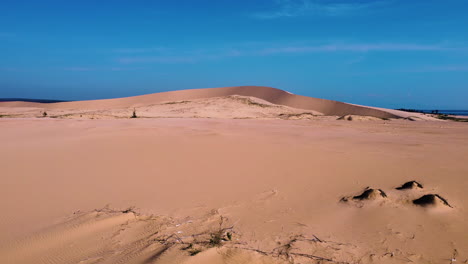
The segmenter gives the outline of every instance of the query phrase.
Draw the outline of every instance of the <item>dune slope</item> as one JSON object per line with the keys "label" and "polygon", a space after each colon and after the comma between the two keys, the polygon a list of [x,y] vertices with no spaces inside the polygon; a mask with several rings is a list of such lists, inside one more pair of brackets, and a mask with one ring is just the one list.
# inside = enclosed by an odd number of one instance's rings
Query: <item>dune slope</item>
{"label": "dune slope", "polygon": [[158,93],[138,96],[124,98],[99,100],[52,103],[48,104],[21,102],[6,102],[0,103],[0,107],[40,107],[46,109],[109,109],[139,107],[165,102],[174,101],[191,100],[203,98],[222,97],[237,95],[258,98],[274,104],[295,108],[309,110],[319,112],[325,115],[332,115],[336,116],[349,115],[354,115],[371,116],[381,118],[394,118],[399,117],[398,113],[392,113],[379,109],[355,105],[334,101],[303,96],[292,94],[285,91],[269,87],[257,86],[239,86],[233,87],[199,89],[175,91]]}

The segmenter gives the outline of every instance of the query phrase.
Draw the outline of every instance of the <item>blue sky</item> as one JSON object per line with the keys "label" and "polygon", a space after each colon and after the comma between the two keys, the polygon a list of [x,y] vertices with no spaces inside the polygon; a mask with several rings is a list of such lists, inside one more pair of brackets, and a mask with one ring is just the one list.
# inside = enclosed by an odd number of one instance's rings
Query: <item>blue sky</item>
{"label": "blue sky", "polygon": [[35,1],[1,0],[0,8],[0,98],[11,97],[78,100],[119,97],[173,90],[244,85],[272,86],[298,94],[360,104],[394,108],[400,107],[450,109],[468,109],[468,5],[468,1],[462,0],[355,0],[260,0],[256,1],[224,0],[171,0],[56,1],[48,0]]}

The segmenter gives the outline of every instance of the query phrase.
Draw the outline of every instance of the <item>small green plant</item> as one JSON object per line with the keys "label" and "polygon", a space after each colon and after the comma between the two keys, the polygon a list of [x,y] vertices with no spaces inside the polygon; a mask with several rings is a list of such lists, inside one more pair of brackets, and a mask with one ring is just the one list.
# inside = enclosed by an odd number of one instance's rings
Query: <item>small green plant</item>
{"label": "small green plant", "polygon": [[211,247],[220,246],[223,240],[223,235],[222,231],[218,231],[213,233],[212,232],[211,237],[209,241],[209,244]]}
{"label": "small green plant", "polygon": [[134,107],[133,112],[131,118],[137,118],[136,111]]}
{"label": "small green plant", "polygon": [[210,234],[211,237],[210,238],[208,242],[209,246],[212,247],[218,247],[222,245],[224,243],[222,242],[232,241],[232,232],[226,232],[226,230],[230,230],[232,228],[222,228],[223,217],[222,219],[221,221],[220,228],[216,231]]}

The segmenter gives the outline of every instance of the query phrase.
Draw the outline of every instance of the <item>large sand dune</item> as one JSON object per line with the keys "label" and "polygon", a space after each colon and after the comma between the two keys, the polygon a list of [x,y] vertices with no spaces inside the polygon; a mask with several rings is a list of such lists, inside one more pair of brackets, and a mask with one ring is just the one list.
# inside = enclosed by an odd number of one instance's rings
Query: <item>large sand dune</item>
{"label": "large sand dune", "polygon": [[6,102],[0,103],[0,107],[29,107],[30,109],[39,108],[52,110],[62,109],[101,110],[135,108],[170,102],[193,100],[205,98],[216,98],[234,96],[252,97],[266,101],[273,104],[299,109],[311,111],[325,115],[335,116],[352,115],[369,116],[381,118],[391,118],[406,117],[408,114],[400,111],[385,111],[387,110],[355,105],[334,101],[303,96],[292,94],[285,91],[269,87],[255,86],[240,86],[238,87],[232,87],[201,89],[165,92],[124,98],[100,100],[66,102],[45,104],[41,103],[19,102]]}
{"label": "large sand dune", "polygon": [[[435,121],[413,122],[404,119],[382,120],[387,114],[386,109],[376,109],[293,95],[276,89],[261,87],[233,87],[172,92],[118,99],[47,104],[14,102],[0,103],[1,111],[10,112],[0,119],[0,263],[4,264],[179,263],[351,263],[361,264],[382,263],[468,263],[468,211],[466,207],[468,182],[468,126],[464,123]],[[349,122],[335,119],[342,113],[367,122]],[[159,118],[128,118],[134,106],[142,116]],[[44,111],[59,118],[30,118]],[[20,112],[23,118],[10,118]],[[91,120],[91,116],[103,118]]]}

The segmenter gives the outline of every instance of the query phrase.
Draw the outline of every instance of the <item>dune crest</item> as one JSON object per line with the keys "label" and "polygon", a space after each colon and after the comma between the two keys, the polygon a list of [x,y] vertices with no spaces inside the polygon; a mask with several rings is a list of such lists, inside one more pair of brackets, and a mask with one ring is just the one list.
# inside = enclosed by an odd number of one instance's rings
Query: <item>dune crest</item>
{"label": "dune crest", "polygon": [[346,115],[369,116],[379,118],[398,118],[407,115],[403,112],[394,110],[390,111],[375,108],[356,105],[335,101],[304,96],[292,94],[288,92],[275,88],[259,86],[239,86],[235,87],[211,88],[174,91],[122,98],[99,100],[50,103],[12,102],[0,102],[0,107],[18,107],[41,108],[49,110],[68,109],[95,110],[103,110],[146,107],[157,104],[172,102],[203,99],[221,97],[229,97],[236,96],[256,98],[275,105],[318,113],[329,116],[342,116]]}

